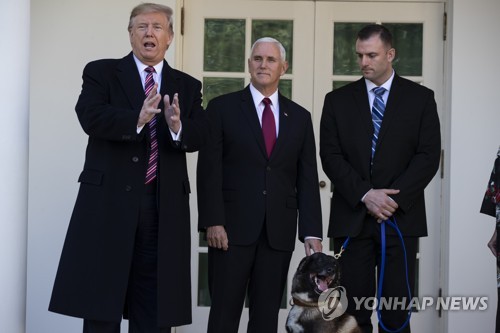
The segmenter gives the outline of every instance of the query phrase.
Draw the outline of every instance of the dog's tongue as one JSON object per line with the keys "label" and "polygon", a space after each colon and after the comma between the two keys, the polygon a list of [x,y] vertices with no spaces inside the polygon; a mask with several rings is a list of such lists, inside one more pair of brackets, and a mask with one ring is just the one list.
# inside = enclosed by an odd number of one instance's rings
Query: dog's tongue
{"label": "dog's tongue", "polygon": [[324,279],[316,278],[316,283],[319,290],[323,292],[324,291],[328,289],[328,285],[326,279]]}

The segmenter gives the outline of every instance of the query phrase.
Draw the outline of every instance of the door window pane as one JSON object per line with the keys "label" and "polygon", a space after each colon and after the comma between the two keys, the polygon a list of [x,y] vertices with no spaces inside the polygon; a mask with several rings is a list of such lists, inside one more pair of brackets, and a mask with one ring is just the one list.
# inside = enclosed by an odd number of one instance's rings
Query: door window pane
{"label": "door window pane", "polygon": [[286,97],[290,99],[292,99],[292,80],[286,79],[281,79],[279,83],[279,87],[278,88],[280,93],[284,95]]}
{"label": "door window pane", "polygon": [[198,283],[198,300],[197,305],[200,306],[207,306],[207,307],[211,305],[211,303],[208,285],[208,253],[199,253],[198,270],[199,268]]}
{"label": "door window pane", "polygon": [[245,20],[241,19],[205,19],[205,25],[204,48],[204,71],[225,72],[243,72],[245,68]]}
{"label": "door window pane", "polygon": [[199,247],[207,247],[208,245],[208,243],[206,239],[206,231],[202,230],[201,232],[200,230],[198,234],[199,238]]}
{"label": "door window pane", "polygon": [[396,50],[396,57],[393,61],[393,67],[398,74],[404,76],[422,76],[423,37],[423,23],[383,23],[391,32],[393,36],[393,46]]}
{"label": "door window pane", "polygon": [[287,73],[292,73],[293,61],[293,20],[252,20],[252,44],[258,39],[264,37],[271,37],[276,39],[281,42],[284,47],[286,51],[286,58],[289,64],[289,69],[288,67]]}
{"label": "door window pane", "polygon": [[355,43],[358,31],[360,30],[369,23],[342,23],[334,22],[334,40],[333,46],[334,50],[333,55],[333,75],[359,75],[360,71],[358,66],[355,48]]}
{"label": "door window pane", "polygon": [[353,81],[333,81],[332,84],[332,90],[338,89],[339,88],[352,82]]}
{"label": "door window pane", "polygon": [[209,101],[213,98],[227,93],[236,91],[244,88],[244,78],[232,78],[210,77],[203,77],[203,106],[205,109]]}
{"label": "door window pane", "polygon": [[[423,24],[419,23],[383,23],[391,32],[393,36],[393,46],[396,50],[396,57],[393,62],[393,67],[398,74],[404,76],[422,76],[423,35]],[[333,71],[333,75],[360,75],[355,52],[355,44],[357,32],[366,25],[371,23],[336,23],[334,25],[334,48]]]}

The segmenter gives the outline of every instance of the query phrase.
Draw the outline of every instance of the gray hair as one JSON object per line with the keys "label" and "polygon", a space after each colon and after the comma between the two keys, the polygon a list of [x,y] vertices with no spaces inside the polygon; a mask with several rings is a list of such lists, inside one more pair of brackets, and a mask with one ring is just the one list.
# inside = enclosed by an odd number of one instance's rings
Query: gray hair
{"label": "gray hair", "polygon": [[169,26],[170,33],[174,34],[173,33],[173,9],[168,6],[159,4],[151,3],[143,3],[134,7],[131,13],[128,26],[128,31],[130,32],[133,26],[133,21],[136,16],[147,13],[162,13],[166,16]]}
{"label": "gray hair", "polygon": [[284,62],[285,60],[286,62],[286,51],[282,44],[277,40],[271,37],[264,37],[260,38],[253,43],[251,50],[251,54],[253,54],[254,49],[257,44],[262,43],[273,43],[277,45],[279,47],[281,60]]}

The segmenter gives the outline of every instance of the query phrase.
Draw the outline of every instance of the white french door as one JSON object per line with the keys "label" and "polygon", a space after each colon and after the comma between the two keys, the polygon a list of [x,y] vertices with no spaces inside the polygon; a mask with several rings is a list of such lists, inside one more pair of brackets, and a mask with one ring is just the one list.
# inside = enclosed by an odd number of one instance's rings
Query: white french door
{"label": "white french door", "polygon": [[[225,0],[184,0],[184,36],[176,32],[177,45],[181,45],[182,70],[203,81],[204,87],[204,105],[216,95],[241,89],[250,82],[246,61],[249,56],[251,45],[255,39],[265,36],[275,37],[283,43],[291,66],[282,79],[279,90],[312,112],[317,145],[319,138],[319,124],[324,96],[334,88],[360,77],[355,61],[354,44],[356,28],[368,23],[383,23],[394,29],[396,51],[400,55],[395,66],[399,74],[435,90],[438,109],[442,104],[443,43],[442,32],[443,3],[302,1]],[[437,175],[426,190],[426,197],[429,237],[421,239],[418,257],[418,296],[437,296],[439,288],[440,268],[441,178]],[[206,275],[207,267],[207,246],[197,233],[196,189],[192,185],[191,209],[192,249],[193,325],[176,328],[176,332],[206,332],[210,301],[208,295]],[[330,206],[331,184],[321,168],[319,157],[318,161],[324,230],[324,252],[330,252],[330,240],[326,238]],[[437,312],[428,309],[412,315],[412,329],[416,332],[438,332],[440,323]],[[293,274],[304,254],[303,244],[297,241],[296,248],[291,262],[288,283],[290,287]],[[290,289],[288,286],[279,319],[279,332],[285,332],[285,323],[289,308]],[[196,154],[190,154],[188,162],[191,183],[195,184]],[[240,324],[240,332],[245,332],[248,319],[248,309],[244,308]]]}

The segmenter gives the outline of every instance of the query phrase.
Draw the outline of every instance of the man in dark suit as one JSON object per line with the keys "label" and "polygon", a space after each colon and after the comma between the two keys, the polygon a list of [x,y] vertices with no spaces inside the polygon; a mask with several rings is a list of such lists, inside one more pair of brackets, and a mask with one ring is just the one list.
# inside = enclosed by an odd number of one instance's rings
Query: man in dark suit
{"label": "man in dark suit", "polygon": [[211,299],[208,333],[237,333],[247,287],[249,300],[249,315],[248,332],[273,333],[277,331],[278,314],[297,231],[297,213],[299,217],[299,238],[304,242],[306,254],[321,251],[322,226],[314,136],[310,113],[278,92],[279,79],[287,70],[285,50],[277,40],[266,37],[254,42],[248,64],[252,82],[244,90],[221,96],[210,101],[207,109],[212,137],[206,147],[200,151],[198,163],[198,187],[199,229],[206,230],[209,249],[209,284]]}
{"label": "man in dark suit", "polygon": [[[355,312],[355,303],[352,298],[371,297],[375,296],[375,269],[381,262],[380,236],[381,222],[394,216],[404,238],[408,259],[408,270],[411,290],[413,294],[416,255],[419,237],[427,236],[424,190],[437,171],[440,158],[440,127],[434,95],[431,90],[397,75],[391,66],[395,56],[391,33],[382,25],[370,25],[359,31],[356,43],[356,51],[363,78],[326,94],[320,127],[320,155],[324,170],[334,185],[328,235],[334,238],[334,248],[337,253],[347,236],[351,239],[340,260],[342,272],[342,283],[349,297],[348,312],[354,314],[366,333],[372,331],[370,319],[372,311],[362,307]],[[402,247],[394,230],[388,227],[386,271],[382,296],[409,300]],[[407,311],[382,311],[383,321],[389,329],[396,329],[406,321]],[[379,333],[385,331],[379,325]],[[402,332],[410,332],[409,326]],[[383,117],[376,116],[381,110]],[[375,91],[380,92],[380,96],[375,96]]]}
{"label": "man in dark suit", "polygon": [[82,90],[76,106],[77,115],[83,129],[89,136],[84,168],[79,178],[80,188],[63,249],[52,295],[49,310],[68,315],[84,318],[84,333],[119,333],[122,315],[129,319],[129,332],[146,332],[151,333],[170,332],[170,327],[191,323],[189,187],[185,153],[198,150],[206,139],[208,132],[201,104],[201,83],[186,74],[171,68],[163,58],[173,38],[172,8],[155,4],[141,4],[132,10],[128,29],[133,52],[123,58],[100,60],[89,63],[84,69]]}

